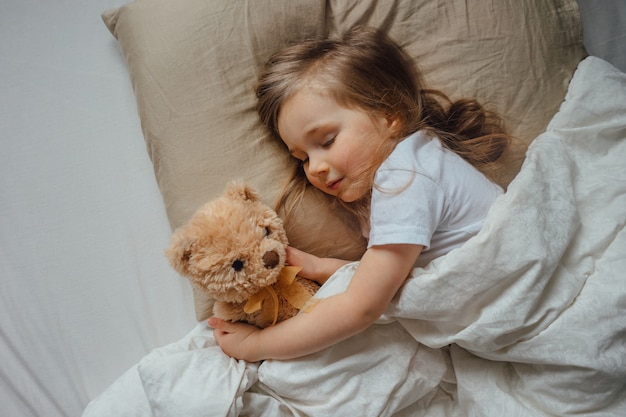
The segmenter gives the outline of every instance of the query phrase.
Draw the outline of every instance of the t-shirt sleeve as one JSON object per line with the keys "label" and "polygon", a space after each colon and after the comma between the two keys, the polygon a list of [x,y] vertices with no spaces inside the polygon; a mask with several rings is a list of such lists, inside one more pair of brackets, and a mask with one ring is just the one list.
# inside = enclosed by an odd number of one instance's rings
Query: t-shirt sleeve
{"label": "t-shirt sleeve", "polygon": [[370,229],[368,246],[391,244],[411,244],[422,245],[428,248],[432,237],[444,214],[445,194],[439,185],[431,178],[423,174],[409,170],[397,169],[378,170],[376,178],[376,185],[372,192],[372,197],[370,219]]}

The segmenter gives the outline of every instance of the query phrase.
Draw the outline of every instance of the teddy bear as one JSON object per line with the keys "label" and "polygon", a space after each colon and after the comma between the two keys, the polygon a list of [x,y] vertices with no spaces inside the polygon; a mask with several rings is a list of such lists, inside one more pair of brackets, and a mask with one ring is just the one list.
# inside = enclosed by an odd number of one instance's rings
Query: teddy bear
{"label": "teddy bear", "polygon": [[229,183],[222,195],[206,203],[195,212],[189,222],[174,231],[166,256],[174,269],[189,280],[198,289],[214,300],[213,316],[230,321],[242,321],[263,328],[294,316],[302,309],[312,308],[315,303],[312,297],[320,286],[315,282],[296,275],[300,267],[286,265],[287,236],[281,219],[275,211],[263,203],[259,195],[251,186],[240,180]]}

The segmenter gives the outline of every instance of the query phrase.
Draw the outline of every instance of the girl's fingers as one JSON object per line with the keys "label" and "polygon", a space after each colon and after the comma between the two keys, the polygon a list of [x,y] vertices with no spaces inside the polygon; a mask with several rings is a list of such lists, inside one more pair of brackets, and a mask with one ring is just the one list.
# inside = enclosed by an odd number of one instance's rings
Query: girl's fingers
{"label": "girl's fingers", "polygon": [[208,320],[208,325],[213,328],[219,330],[226,331],[228,327],[229,323],[227,321],[220,319],[216,317],[210,317]]}

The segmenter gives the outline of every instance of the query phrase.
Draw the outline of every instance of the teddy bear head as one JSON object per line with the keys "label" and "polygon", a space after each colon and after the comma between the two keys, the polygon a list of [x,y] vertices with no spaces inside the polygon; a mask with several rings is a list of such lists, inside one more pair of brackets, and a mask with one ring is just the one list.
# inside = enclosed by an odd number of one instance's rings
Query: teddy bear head
{"label": "teddy bear head", "polygon": [[188,223],[180,227],[173,233],[170,246],[165,254],[176,271],[190,280],[195,287],[206,293],[215,300],[241,304],[262,288],[273,284],[277,279],[286,261],[286,249],[288,242],[282,221],[273,209],[262,202],[259,196],[251,187],[241,182],[235,182],[228,185],[223,195],[207,203],[198,209]]}

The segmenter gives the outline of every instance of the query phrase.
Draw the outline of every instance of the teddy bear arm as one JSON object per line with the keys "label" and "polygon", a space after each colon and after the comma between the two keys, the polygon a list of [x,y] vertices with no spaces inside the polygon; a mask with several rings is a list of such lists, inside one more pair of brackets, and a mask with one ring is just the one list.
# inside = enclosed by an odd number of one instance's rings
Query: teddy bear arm
{"label": "teddy bear arm", "polygon": [[216,301],[213,308],[213,315],[218,318],[233,322],[245,322],[260,328],[265,328],[272,324],[272,318],[267,314],[260,310],[249,314],[244,311],[244,307],[245,303],[232,303],[220,301]]}
{"label": "teddy bear arm", "polygon": [[213,307],[213,315],[216,317],[224,320],[236,322],[237,321],[247,321],[248,314],[244,313],[243,304],[241,303],[232,303],[221,301],[216,301]]}

